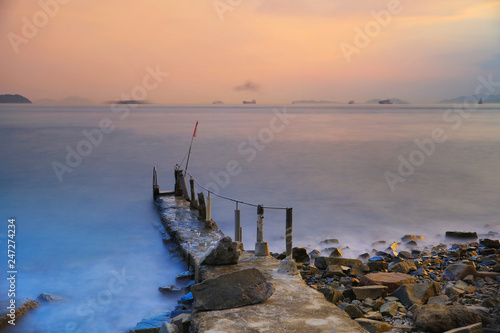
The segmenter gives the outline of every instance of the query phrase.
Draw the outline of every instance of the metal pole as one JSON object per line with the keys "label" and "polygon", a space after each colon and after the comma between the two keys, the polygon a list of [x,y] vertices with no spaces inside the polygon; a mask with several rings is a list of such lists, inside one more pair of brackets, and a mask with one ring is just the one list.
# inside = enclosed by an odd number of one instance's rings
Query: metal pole
{"label": "metal pole", "polygon": [[235,217],[235,241],[237,241],[241,242],[241,212],[238,207],[238,202],[236,202]]}
{"label": "metal pole", "polygon": [[286,211],[286,258],[289,259],[293,259],[292,249],[293,249],[292,243],[293,235],[293,208],[287,208]]}

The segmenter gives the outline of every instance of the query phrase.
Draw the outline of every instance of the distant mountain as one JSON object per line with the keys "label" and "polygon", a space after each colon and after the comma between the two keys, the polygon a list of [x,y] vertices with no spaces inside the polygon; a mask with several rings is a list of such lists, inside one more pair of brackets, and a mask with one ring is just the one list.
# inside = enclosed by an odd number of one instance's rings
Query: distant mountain
{"label": "distant mountain", "polygon": [[[394,104],[410,104],[410,102],[396,98],[389,98],[390,102]],[[373,99],[366,101],[365,104],[377,104],[382,100],[380,99]]]}
{"label": "distant mountain", "polygon": [[0,95],[0,103],[26,103],[31,104],[32,102],[28,99],[23,96],[16,94],[15,95],[9,94],[3,94],[5,95]]}
{"label": "distant mountain", "polygon": [[474,96],[462,96],[452,99],[448,99],[437,102],[438,103],[454,104],[455,103],[464,103],[464,101],[477,100],[478,102],[480,98],[484,104],[491,103],[500,103],[500,95],[492,95],[488,96],[484,95],[476,95]]}
{"label": "distant mountain", "polygon": [[298,100],[296,101],[292,101],[292,104],[338,104],[340,103],[335,101],[321,100]]}

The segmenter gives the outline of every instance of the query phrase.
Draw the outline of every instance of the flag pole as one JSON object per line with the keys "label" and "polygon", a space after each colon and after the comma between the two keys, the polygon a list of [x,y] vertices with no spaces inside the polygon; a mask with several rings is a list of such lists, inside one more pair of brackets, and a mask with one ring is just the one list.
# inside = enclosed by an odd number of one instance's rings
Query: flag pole
{"label": "flag pole", "polygon": [[198,124],[198,122],[197,120],[195,127],[192,138],[188,153],[188,155],[186,165],[186,171],[188,170],[188,166],[191,152],[193,142],[195,137],[196,137],[196,133]]}

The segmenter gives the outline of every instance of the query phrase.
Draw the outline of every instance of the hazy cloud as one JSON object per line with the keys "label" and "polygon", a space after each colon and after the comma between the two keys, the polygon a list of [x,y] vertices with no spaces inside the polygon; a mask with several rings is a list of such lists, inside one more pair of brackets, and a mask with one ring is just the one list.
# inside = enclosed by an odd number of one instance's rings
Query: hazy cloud
{"label": "hazy cloud", "polygon": [[249,91],[258,92],[260,86],[255,83],[250,81],[246,81],[244,84],[234,87],[234,90],[239,91]]}

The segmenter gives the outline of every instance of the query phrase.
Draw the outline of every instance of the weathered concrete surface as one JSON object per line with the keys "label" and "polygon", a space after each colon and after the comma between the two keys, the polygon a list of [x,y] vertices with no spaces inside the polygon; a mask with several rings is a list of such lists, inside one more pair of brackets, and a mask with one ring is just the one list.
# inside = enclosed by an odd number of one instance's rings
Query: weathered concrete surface
{"label": "weathered concrete surface", "polygon": [[211,277],[252,267],[259,269],[268,280],[273,284],[275,291],[271,297],[263,303],[238,308],[194,313],[192,318],[191,329],[195,332],[241,333],[270,332],[274,333],[333,332],[356,332],[363,333],[364,329],[337,306],[327,301],[322,294],[307,286],[299,275],[293,275],[281,274],[277,272],[280,261],[269,257],[254,257],[249,253],[242,251],[237,265],[215,266],[199,266],[200,261],[210,249],[224,235],[219,231],[205,228],[205,224],[197,219],[197,212],[190,211],[188,201],[170,196],[157,199],[158,208],[165,228],[179,244],[185,256],[190,258],[190,262],[195,266],[198,282]]}

